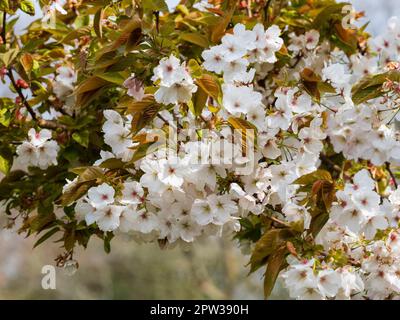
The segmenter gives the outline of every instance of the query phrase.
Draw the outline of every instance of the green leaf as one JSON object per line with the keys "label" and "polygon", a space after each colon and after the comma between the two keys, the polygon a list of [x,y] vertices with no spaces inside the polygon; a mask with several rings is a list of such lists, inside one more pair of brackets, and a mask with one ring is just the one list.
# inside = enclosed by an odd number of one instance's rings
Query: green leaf
{"label": "green leaf", "polygon": [[9,109],[4,108],[0,110],[0,124],[6,127],[8,127],[10,124],[12,119],[12,115]]}
{"label": "green leaf", "polygon": [[320,214],[317,216],[313,217],[310,226],[311,232],[315,238],[321,230],[329,219],[329,213],[327,212],[323,212],[325,213]]}
{"label": "green leaf", "polygon": [[179,37],[183,40],[188,42],[199,46],[203,48],[207,48],[209,47],[209,43],[207,38],[204,36],[200,34],[196,33],[184,33]]}
{"label": "green leaf", "polygon": [[113,158],[106,160],[99,165],[99,167],[103,168],[112,169],[116,169],[123,168],[125,164],[121,159]]}
{"label": "green leaf", "polygon": [[122,85],[124,81],[128,78],[129,74],[125,74],[125,72],[107,72],[109,73],[97,74],[96,76],[111,83],[117,84],[118,85]]}
{"label": "green leaf", "polygon": [[0,156],[0,171],[5,174],[9,174],[8,173],[11,167],[11,165],[9,161],[10,160],[8,160],[1,155]]}
{"label": "green leaf", "polygon": [[31,0],[21,0],[19,4],[19,8],[24,12],[32,16],[36,15],[35,14],[35,9],[34,5]]}
{"label": "green leaf", "polygon": [[14,60],[17,56],[19,52],[19,49],[15,48],[13,49],[11,49],[4,53],[0,54],[0,58],[3,62],[5,66],[5,67],[9,67]]}
{"label": "green leaf", "polygon": [[35,248],[41,244],[45,241],[49,239],[49,238],[60,230],[59,227],[54,227],[47,232],[41,237],[36,241],[33,247],[34,248]]}
{"label": "green leaf", "polygon": [[33,231],[39,232],[43,230],[46,226],[54,221],[56,217],[55,216],[52,212],[51,214],[42,215],[40,214],[33,217],[31,221],[28,221],[28,223],[30,227]]}
{"label": "green leaf", "polygon": [[141,144],[136,150],[130,162],[131,163],[133,163],[145,157],[148,153],[149,148],[153,145],[154,142],[149,142],[147,143]]}
{"label": "green leaf", "polygon": [[194,59],[190,59],[187,65],[188,69],[189,67],[190,75],[195,78],[199,78],[202,77],[202,69],[198,62]]}
{"label": "green leaf", "polygon": [[12,13],[10,11],[9,0],[1,0],[0,3],[0,10],[4,12],[4,11],[8,13]]}
{"label": "green leaf", "polygon": [[152,11],[168,11],[168,7],[165,1],[163,0],[143,0],[142,3],[143,8]]}
{"label": "green leaf", "polygon": [[348,3],[334,3],[336,4],[329,5],[323,8],[321,12],[317,15],[313,22],[313,26],[314,28],[319,30],[324,27],[330,24],[328,23],[335,14],[343,15],[342,10],[345,5],[348,5]]}
{"label": "green leaf", "polygon": [[74,140],[81,145],[87,148],[89,143],[89,131],[87,130],[80,132],[74,132],[72,135],[73,140]]}
{"label": "green leaf", "polygon": [[78,181],[65,190],[57,202],[63,206],[67,206],[71,204],[76,200],[83,196],[88,190],[88,189],[96,184],[96,180],[101,179],[105,176],[101,168],[95,167],[84,167],[80,168],[76,168],[70,171],[79,174]]}
{"label": "green leaf", "polygon": [[109,232],[105,234],[104,239],[104,250],[107,254],[111,252],[111,241],[114,236],[115,235],[111,232]]}
{"label": "green leaf", "polygon": [[75,230],[73,227],[72,229],[66,230],[64,236],[64,245],[65,249],[69,252],[72,251],[75,245]]}

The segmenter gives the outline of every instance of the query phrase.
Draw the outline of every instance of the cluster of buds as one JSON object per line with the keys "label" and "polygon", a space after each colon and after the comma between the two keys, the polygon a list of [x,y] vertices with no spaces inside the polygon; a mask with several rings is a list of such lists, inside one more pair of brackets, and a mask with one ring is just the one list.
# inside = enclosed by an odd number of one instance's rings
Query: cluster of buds
{"label": "cluster of buds", "polygon": [[28,89],[29,87],[28,83],[24,80],[22,79],[18,79],[16,82],[17,87],[20,88],[24,89]]}

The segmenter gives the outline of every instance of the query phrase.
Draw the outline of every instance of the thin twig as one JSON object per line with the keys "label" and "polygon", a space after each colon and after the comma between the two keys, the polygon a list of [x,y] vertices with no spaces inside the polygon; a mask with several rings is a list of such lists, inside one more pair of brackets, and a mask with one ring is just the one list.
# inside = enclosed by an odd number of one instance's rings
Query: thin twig
{"label": "thin twig", "polygon": [[22,102],[28,111],[31,116],[33,120],[37,121],[37,115],[29,104],[22,92],[22,91],[16,82],[13,73],[12,69],[8,70],[7,74],[15,90],[21,99]]}
{"label": "thin twig", "polygon": [[264,216],[268,219],[279,224],[283,226],[288,227],[290,228],[291,226],[287,223],[276,218],[271,216]]}
{"label": "thin twig", "polygon": [[268,0],[264,9],[265,15],[265,20],[268,24],[269,16],[269,12],[268,14],[269,7],[272,1],[273,0]]}
{"label": "thin twig", "polygon": [[3,17],[2,30],[1,35],[3,42],[4,46],[6,43],[6,12],[3,12]]}
{"label": "thin twig", "polygon": [[17,84],[14,77],[12,70],[10,69],[7,73],[12,85],[20,98],[23,104],[24,105],[34,121],[36,121],[39,127],[53,130],[60,129],[67,130],[67,126],[58,123],[50,120],[46,120],[44,119],[38,118],[35,112],[29,104],[26,98],[23,94],[20,88]]}
{"label": "thin twig", "polygon": [[253,17],[252,16],[251,6],[252,4],[252,0],[247,0],[247,13],[249,18]]}
{"label": "thin twig", "polygon": [[393,181],[394,185],[396,189],[398,188],[398,184],[396,180],[396,178],[393,172],[390,167],[390,163],[388,162],[386,162],[386,168],[390,175]]}

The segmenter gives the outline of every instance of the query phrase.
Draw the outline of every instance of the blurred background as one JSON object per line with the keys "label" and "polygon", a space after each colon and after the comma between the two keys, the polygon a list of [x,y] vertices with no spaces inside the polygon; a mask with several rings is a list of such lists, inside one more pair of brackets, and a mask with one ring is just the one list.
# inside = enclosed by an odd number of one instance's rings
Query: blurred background
{"label": "blurred background", "polygon": [[[54,259],[61,250],[56,245],[49,243],[33,249],[34,238],[25,239],[12,231],[0,230],[0,299],[262,299],[262,270],[248,277],[246,265],[249,257],[241,253],[234,242],[229,239],[212,238],[187,248],[178,247],[161,251],[157,245],[139,244],[118,239],[113,240],[111,254],[105,254],[101,241],[94,239],[90,241],[87,251],[78,250],[74,258],[79,261],[80,267],[74,275],[70,276],[62,269],[56,268],[56,290],[44,290],[41,286],[42,277],[41,270],[44,265],[55,265]],[[400,16],[400,0],[353,0],[352,2],[357,10],[366,12],[367,18],[372,20],[368,28],[371,33],[377,34],[385,29],[387,19],[394,15]],[[32,18],[22,13],[20,20],[15,30],[20,33]],[[285,299],[287,295],[279,282],[271,298],[276,299]],[[11,95],[6,85],[0,84],[0,96]]]}

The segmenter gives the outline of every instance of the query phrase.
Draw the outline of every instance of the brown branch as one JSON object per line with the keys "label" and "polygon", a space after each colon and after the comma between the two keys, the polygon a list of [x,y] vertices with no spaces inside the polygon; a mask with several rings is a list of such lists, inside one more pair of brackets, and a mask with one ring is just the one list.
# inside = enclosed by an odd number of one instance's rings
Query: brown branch
{"label": "brown branch", "polygon": [[269,13],[268,11],[271,4],[272,0],[268,0],[268,1],[265,6],[264,9],[265,16],[265,20],[268,24],[269,20]]}
{"label": "brown branch", "polygon": [[8,70],[7,74],[14,88],[18,95],[21,99],[22,102],[27,109],[33,120],[37,121],[37,117],[36,114],[26,99],[26,98],[23,94],[21,89],[17,84],[14,77],[12,70],[10,70],[12,69]]}
{"label": "brown branch", "polygon": [[289,227],[291,227],[290,224],[289,224],[274,217],[270,216],[266,216],[268,215],[264,216],[265,217],[270,220],[283,226],[291,228]]}
{"label": "brown branch", "polygon": [[12,85],[20,98],[23,104],[24,105],[34,121],[36,121],[39,127],[54,130],[58,129],[67,130],[67,126],[58,123],[54,121],[38,118],[35,112],[29,104],[26,98],[23,94],[20,87],[17,84],[14,77],[12,70],[10,69],[7,73]]}

